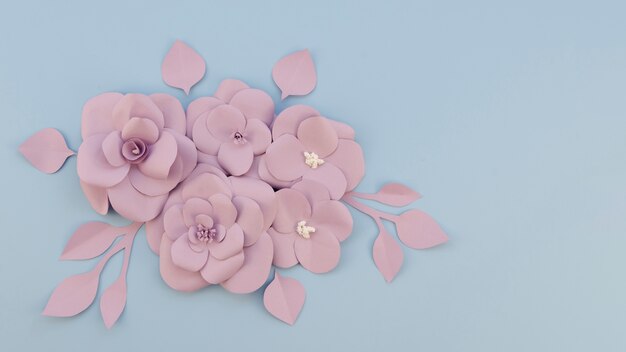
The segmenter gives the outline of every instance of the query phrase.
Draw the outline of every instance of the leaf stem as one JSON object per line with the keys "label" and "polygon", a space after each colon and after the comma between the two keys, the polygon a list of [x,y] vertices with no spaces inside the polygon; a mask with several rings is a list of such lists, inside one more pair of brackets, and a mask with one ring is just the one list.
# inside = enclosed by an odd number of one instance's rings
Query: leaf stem
{"label": "leaf stem", "polygon": [[386,231],[382,222],[383,219],[393,221],[394,215],[385,213],[376,209],[370,207],[362,203],[357,201],[352,195],[352,193],[348,193],[341,199],[345,202],[357,210],[369,216],[374,220],[378,227],[380,231]]}

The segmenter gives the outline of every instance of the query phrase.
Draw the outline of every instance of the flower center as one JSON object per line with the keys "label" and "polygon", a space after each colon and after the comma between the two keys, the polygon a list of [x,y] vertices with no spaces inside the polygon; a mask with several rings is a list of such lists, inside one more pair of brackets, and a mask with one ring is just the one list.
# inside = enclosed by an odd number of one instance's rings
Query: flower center
{"label": "flower center", "polygon": [[310,239],[310,234],[315,232],[316,230],[314,227],[306,225],[306,221],[302,220],[303,221],[298,222],[296,230],[299,235],[306,239]]}
{"label": "flower center", "polygon": [[214,228],[210,228],[210,229],[205,226],[199,223],[196,227],[196,237],[199,241],[211,243],[215,240],[218,240],[217,230]]}
{"label": "flower center", "polygon": [[132,138],[124,142],[122,146],[122,155],[128,162],[133,163],[138,163],[142,161],[146,157],[147,153],[147,147],[144,141],[138,138]]}
{"label": "flower center", "polygon": [[310,168],[315,169],[319,166],[323,164],[324,164],[325,161],[319,157],[316,153],[312,152],[304,152],[305,160],[305,162]]}
{"label": "flower center", "polygon": [[234,142],[236,144],[242,144],[246,141],[242,133],[238,132],[235,132],[233,136]]}

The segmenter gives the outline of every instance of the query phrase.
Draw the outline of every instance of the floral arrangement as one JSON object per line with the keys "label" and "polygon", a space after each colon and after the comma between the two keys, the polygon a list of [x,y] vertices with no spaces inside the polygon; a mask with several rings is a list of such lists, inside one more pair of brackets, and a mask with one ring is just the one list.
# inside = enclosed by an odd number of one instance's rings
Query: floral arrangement
{"label": "floral arrangement", "polygon": [[[143,224],[150,247],[159,257],[161,275],[166,284],[179,291],[195,291],[210,285],[220,285],[228,291],[239,294],[254,292],[264,286],[274,268],[288,268],[299,264],[309,271],[319,274],[333,270],[339,262],[342,244],[352,233],[353,219],[346,204],[372,217],[380,230],[372,248],[374,262],[386,281],[391,283],[403,263],[403,252],[399,244],[383,225],[383,221],[394,222],[400,242],[414,249],[426,249],[445,242],[447,237],[436,222],[424,212],[413,209],[396,216],[367,206],[362,200],[370,200],[396,207],[406,206],[421,197],[418,193],[399,183],[388,183],[371,195],[354,191],[366,172],[363,151],[355,139],[355,132],[349,125],[326,117],[310,106],[294,105],[276,114],[272,96],[239,80],[228,79],[221,83],[214,95],[195,99],[185,110],[177,99],[167,94],[135,94],[105,93],[88,100],[83,107],[81,129],[82,143],[76,153],[68,148],[60,132],[52,128],[41,130],[22,144],[19,149],[29,162],[44,173],[55,173],[69,157],[77,153],[77,170],[82,190],[95,212],[105,215],[110,208],[133,223],[120,228],[96,220],[80,226],[69,240],[61,256],[62,260],[84,260],[101,257],[93,270],[67,278],[54,290],[43,312],[47,316],[73,316],[87,309],[96,298],[102,269],[114,254],[124,251],[123,267],[118,279],[104,290],[100,298],[100,308],[105,325],[109,328],[119,319],[126,302],[126,276],[134,238]],[[273,68],[272,76],[284,99],[291,95],[308,95],[318,84],[314,63],[308,49],[283,57]],[[162,75],[164,82],[187,93],[205,74],[205,62],[199,54],[183,42],[176,41],[162,63]],[[295,322],[305,300],[305,289],[296,279],[282,276],[275,269],[273,278],[263,293],[264,305],[273,316],[289,324]]]}

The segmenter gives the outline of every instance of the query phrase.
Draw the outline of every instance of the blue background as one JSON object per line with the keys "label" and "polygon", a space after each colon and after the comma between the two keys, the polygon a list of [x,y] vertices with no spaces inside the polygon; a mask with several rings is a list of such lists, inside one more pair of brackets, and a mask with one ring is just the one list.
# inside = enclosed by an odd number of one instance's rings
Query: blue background
{"label": "blue background", "polygon": [[[0,12],[0,89],[1,143],[0,350],[92,351],[149,350],[255,350],[324,351],[328,350],[481,351],[626,351],[626,98],[626,23],[624,2],[527,1],[506,3],[502,1],[349,1],[220,1],[110,1],[89,2],[79,1],[5,1]],[[277,103],[277,110],[297,103],[309,103],[328,116],[352,124],[364,149],[368,172],[359,189],[371,192],[388,180],[408,183],[426,196],[415,205],[433,215],[450,235],[450,243],[427,252],[404,249],[405,265],[392,285],[386,284],[371,260],[371,248],[377,231],[372,220],[356,212],[353,236],[343,245],[341,265],[330,274],[317,276],[298,268],[282,272],[302,281],[309,297],[295,327],[289,327],[264,312],[261,292],[241,297],[216,288],[186,295],[169,289],[160,279],[157,257],[148,249],[144,235],[137,238],[129,273],[128,308],[112,331],[105,330],[96,305],[73,319],[54,319],[40,316],[51,291],[64,277],[90,269],[94,262],[58,262],[58,257],[73,230],[84,221],[102,219],[122,225],[122,218],[96,216],[80,192],[73,157],[59,173],[49,177],[33,169],[17,152],[18,144],[45,126],[60,128],[74,150],[80,145],[80,111],[85,100],[104,91],[173,93],[186,104],[196,97],[212,94],[222,78],[235,77],[270,92],[278,102],[279,93],[269,76],[273,65],[281,56],[307,46],[312,51],[318,70],[319,84],[312,95]],[[182,39],[199,51],[207,62],[208,74],[189,97],[161,82],[160,61],[175,39]],[[122,260],[119,256],[104,272],[103,283],[113,282]]]}

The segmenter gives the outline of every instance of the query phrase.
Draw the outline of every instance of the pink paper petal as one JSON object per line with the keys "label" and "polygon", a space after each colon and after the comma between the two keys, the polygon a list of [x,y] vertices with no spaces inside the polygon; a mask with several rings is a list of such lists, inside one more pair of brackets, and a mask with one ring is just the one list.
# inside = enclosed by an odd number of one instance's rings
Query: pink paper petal
{"label": "pink paper petal", "polygon": [[353,225],[353,220],[350,212],[347,207],[338,201],[328,200],[314,203],[312,214],[310,222],[315,227],[323,227],[335,235],[339,241],[343,241],[348,238],[352,231]]}
{"label": "pink paper petal", "polygon": [[168,129],[164,130],[170,132],[176,141],[177,145],[178,158],[182,161],[182,175],[181,180],[186,177],[193,171],[197,164],[198,160],[198,154],[197,150],[193,141],[181,134],[172,131]]}
{"label": "pink paper petal", "polygon": [[170,132],[163,131],[159,140],[150,147],[150,152],[146,159],[138,165],[141,172],[151,177],[159,179],[167,179],[171,168],[177,156],[178,145],[176,140]]}
{"label": "pink paper petal", "polygon": [[120,276],[117,280],[106,289],[103,293],[100,300],[100,308],[102,317],[106,327],[109,329],[114,325],[119,318],[125,307],[126,303],[127,289],[125,276]]}
{"label": "pink paper petal", "polygon": [[214,136],[210,131],[207,126],[207,124],[209,113],[205,113],[200,115],[198,119],[195,122],[192,130],[193,140],[197,149],[202,152],[213,156],[217,156],[220,147],[223,141]]}
{"label": "pink paper petal", "polygon": [[162,237],[160,251],[160,270],[161,276],[167,285],[176,290],[187,292],[191,292],[210,285],[202,277],[199,272],[192,272],[184,270],[173,264],[171,257],[171,251],[172,241],[165,236]]}
{"label": "pink paper petal", "polygon": [[206,281],[212,284],[219,284],[232,277],[243,265],[245,256],[243,250],[237,254],[225,260],[219,260],[212,256],[209,256],[209,260],[200,273]]}
{"label": "pink paper petal", "polygon": [[446,242],[448,238],[444,232],[434,219],[429,215],[416,209],[412,209],[402,214],[395,220],[398,236],[403,243],[412,248],[417,249],[424,249],[436,246]]}
{"label": "pink paper petal", "polygon": [[190,246],[187,236],[181,236],[172,244],[171,253],[172,262],[177,266],[185,270],[193,272],[198,272],[207,263],[208,255],[208,251],[205,249],[199,252],[194,251]]}
{"label": "pink paper petal", "polygon": [[[150,221],[145,224],[146,239],[150,248],[155,254],[159,255],[160,251],[161,239],[165,232],[164,225],[164,212],[161,212],[156,218]],[[168,209],[166,203],[166,207],[163,209]]]}
{"label": "pink paper petal", "polygon": [[237,214],[237,210],[233,204],[229,196],[222,194],[215,194],[210,197],[209,200],[214,209],[213,214],[214,221],[218,224],[223,226],[227,228],[231,227],[235,222]]}
{"label": "pink paper petal", "polygon": [[246,141],[251,144],[255,155],[259,155],[265,153],[266,149],[270,144],[272,140],[271,132],[267,126],[261,121],[257,119],[252,119],[247,121],[245,136]]}
{"label": "pink paper petal", "polygon": [[226,103],[229,103],[233,96],[238,92],[249,87],[247,84],[239,80],[233,79],[224,79],[220,84],[214,95],[217,98]]}
{"label": "pink paper petal", "polygon": [[[207,200],[199,198],[191,198],[185,202],[182,208],[182,213],[184,221],[184,227],[183,232],[187,232],[188,228],[196,225],[196,220],[197,216],[202,215],[208,215],[210,216],[214,214],[214,210],[211,204]],[[171,228],[167,228],[169,234],[170,229],[174,232],[180,231],[177,229]]]}
{"label": "pink paper petal", "polygon": [[327,201],[331,199],[330,194],[327,188],[321,183],[309,180],[303,180],[296,183],[289,188],[299,191],[306,196],[310,204],[314,204],[317,202]]}
{"label": "pink paper petal", "polygon": [[238,144],[231,142],[226,142],[221,145],[217,156],[220,164],[227,172],[234,176],[240,176],[246,173],[252,165],[254,154],[251,144],[247,143],[242,144]]}
{"label": "pink paper petal", "polygon": [[121,133],[116,130],[109,133],[103,141],[102,144],[102,151],[106,159],[111,166],[116,167],[120,167],[127,163],[127,161],[124,157],[122,153],[122,149],[124,141],[122,140]]}
{"label": "pink paper petal", "polygon": [[102,149],[102,144],[107,135],[102,134],[98,135],[94,135],[83,141],[79,149],[77,157],[77,170],[79,178],[84,182],[97,187],[110,187],[115,185],[122,181],[127,175],[130,168],[130,164],[125,164],[119,167],[112,166],[107,160]]}
{"label": "pink paper petal", "polygon": [[164,120],[163,113],[150,97],[142,94],[125,94],[118,102],[113,109],[112,116],[108,117],[116,130],[122,130],[127,122],[132,118],[137,117],[146,118],[152,120],[157,126],[160,129],[164,128]]}
{"label": "pink paper petal", "polygon": [[76,230],[68,241],[62,254],[60,259],[65,260],[82,260],[95,258],[105,252],[111,245],[116,238],[124,233],[124,230],[106,223],[97,221],[94,221],[83,224]]}
{"label": "pink paper petal", "polygon": [[275,217],[277,209],[277,200],[274,191],[271,186],[260,180],[247,177],[237,177],[231,176],[229,179],[235,195],[247,197],[255,201],[260,206],[264,219],[264,231],[270,227]]}
{"label": "pink paper petal", "polygon": [[194,125],[197,120],[201,115],[206,114],[216,107],[225,103],[214,97],[202,97],[193,101],[188,105],[186,113],[187,121],[187,127],[186,133],[188,137],[192,138],[192,130]]}
{"label": "pink paper petal", "polygon": [[299,125],[297,136],[300,141],[308,152],[314,152],[319,155],[320,158],[324,158],[334,152],[338,144],[338,137],[335,130],[326,118],[320,116],[316,117],[312,117],[305,120]]}
{"label": "pink paper petal", "polygon": [[248,120],[255,119],[259,119],[267,125],[269,126],[272,122],[274,118],[275,108],[272,98],[265,92],[258,89],[248,88],[240,91],[235,94],[230,101],[230,105],[234,106],[240,110]]}
{"label": "pink paper petal", "polygon": [[229,105],[222,105],[213,109],[208,115],[205,128],[206,127],[212,136],[223,142],[233,142],[234,140],[233,135],[237,132],[244,132],[246,124],[246,119],[241,111]]}
{"label": "pink paper petal", "polygon": [[347,181],[347,191],[354,189],[361,181],[365,174],[365,164],[363,152],[359,144],[351,140],[340,139],[336,150],[329,156],[325,160],[332,164],[341,170]]}
{"label": "pink paper petal", "polygon": [[224,181],[220,177],[210,173],[204,173],[184,183],[182,189],[182,197],[185,201],[189,199],[198,197],[199,198],[207,199],[215,194],[224,194],[230,197],[232,196],[232,191]]}
{"label": "pink paper petal", "polygon": [[158,93],[149,96],[163,113],[164,121],[164,127],[171,129],[183,135],[186,133],[186,117],[185,112],[179,100],[168,94]]}
{"label": "pink paper petal", "polygon": [[403,252],[399,245],[386,231],[382,230],[375,241],[373,247],[373,256],[375,264],[387,282],[391,282],[401,268],[403,261]]}
{"label": "pink paper petal", "polygon": [[108,133],[115,129],[112,118],[114,108],[118,102],[122,99],[123,94],[110,92],[101,94],[88,100],[83,107],[81,123],[81,135],[84,140],[91,136],[97,134]]}
{"label": "pink paper petal", "polygon": [[274,280],[269,284],[264,293],[263,299],[265,308],[275,317],[289,325],[293,325],[297,319],[304,304],[306,293],[304,288],[301,283],[294,279],[287,277],[283,277],[276,272]]}
{"label": "pink paper petal", "polygon": [[296,230],[298,221],[307,220],[311,217],[311,207],[308,201],[304,195],[296,190],[288,189],[282,189],[275,193],[278,200],[278,207],[273,226],[277,231],[284,233],[290,233]]}
{"label": "pink paper petal", "polygon": [[332,199],[337,200],[341,198],[345,194],[347,186],[347,182],[344,174],[335,165],[328,163],[326,163],[315,169],[310,169],[302,176],[303,180],[311,180],[323,184],[328,190]]}
{"label": "pink paper petal", "polygon": [[302,121],[310,117],[316,116],[320,115],[318,111],[311,107],[306,105],[297,105],[286,108],[276,118],[272,127],[272,132],[274,141],[284,134],[289,134],[295,136],[297,133],[298,127]]}
{"label": "pink paper petal", "polygon": [[159,138],[160,131],[156,124],[150,119],[137,117],[131,117],[122,130],[122,139],[127,140],[133,138],[138,138],[149,144],[155,143]]}
{"label": "pink paper petal", "polygon": [[273,264],[278,267],[283,268],[289,268],[294,266],[299,262],[295,254],[294,246],[296,233],[285,234],[278,232],[273,228],[270,228],[267,232],[272,239],[274,252]]}
{"label": "pink paper petal", "polygon": [[50,174],[59,170],[62,166],[67,158],[75,153],[67,147],[65,140],[58,130],[51,128],[46,128],[33,135],[20,145],[19,150],[24,156],[34,167],[43,172]]}
{"label": "pink paper petal", "polygon": [[135,189],[126,177],[123,181],[107,190],[108,196],[112,207],[123,217],[130,220],[140,222],[145,222],[153,219],[158,216],[167,200],[167,194],[159,196],[153,197],[145,195]]}
{"label": "pink paper petal", "polygon": [[273,79],[282,92],[281,98],[284,99],[290,95],[306,95],[312,92],[316,85],[317,79],[315,68],[312,58],[307,48],[288,55],[279,60],[275,65],[272,71],[272,75]]}
{"label": "pink paper petal", "polygon": [[267,149],[265,157],[265,161],[268,169],[271,174],[280,180],[285,181],[292,181],[297,179],[303,175],[309,168],[305,162],[304,152],[305,150],[301,142],[293,136],[289,135],[284,135],[273,142]]}
{"label": "pink paper petal", "polygon": [[344,123],[330,119],[328,119],[329,122],[333,127],[336,131],[337,134],[340,139],[345,139],[354,140],[355,136],[355,132],[353,128],[350,126]]}
{"label": "pink paper petal", "polygon": [[315,232],[311,234],[310,238],[306,239],[300,236],[296,237],[294,246],[296,255],[301,265],[311,272],[320,274],[328,272],[335,268],[339,262],[340,256],[340,243],[336,236],[329,231],[323,228],[316,228]]}
{"label": "pink paper petal", "polygon": [[189,227],[183,219],[183,206],[177,204],[168,208],[163,214],[163,231],[170,240],[175,241],[180,237],[188,232]]}
{"label": "pink paper petal", "polygon": [[[300,177],[292,181],[286,181],[280,180],[273,175],[271,173],[267,168],[266,155],[262,155],[257,158],[259,158],[257,166],[258,168],[257,170],[259,178],[267,183],[271,186],[278,189],[287,188],[291,187],[295,182],[300,180]],[[254,167],[254,165],[250,168]]]}
{"label": "pink paper petal", "polygon": [[234,224],[228,229],[224,239],[220,242],[213,242],[208,244],[211,256],[217,258],[215,259],[223,260],[227,259],[238,253],[242,250],[244,241],[244,237],[243,232],[241,228],[238,224]]}
{"label": "pink paper petal", "polygon": [[157,179],[144,174],[137,168],[131,168],[128,176],[131,183],[137,190],[146,195],[151,196],[157,196],[166,194],[170,191],[179,183],[183,176],[183,168],[181,159],[177,158],[174,162],[168,176],[164,179]]}
{"label": "pink paper petal", "polygon": [[244,246],[249,246],[255,243],[264,231],[264,217],[259,204],[250,198],[241,196],[236,196],[231,200],[237,209],[237,218],[236,222],[241,226],[244,234]]}
{"label": "pink paper petal", "polygon": [[98,187],[90,185],[86,183],[81,180],[80,183],[82,189],[85,196],[94,210],[99,214],[104,215],[108,213],[109,205],[108,196],[105,188]]}
{"label": "pink paper petal", "polygon": [[181,89],[188,95],[191,87],[202,79],[206,70],[206,66],[202,57],[193,49],[178,39],[170,49],[166,55],[162,64],[162,75],[164,82],[170,86]]}
{"label": "pink paper petal", "polygon": [[251,246],[244,249],[244,265],[231,278],[222,283],[222,286],[230,292],[241,294],[248,293],[255,291],[264,284],[270,273],[273,255],[273,246],[272,241],[267,233],[263,233],[259,238],[257,242]]}
{"label": "pink paper petal", "polygon": [[57,286],[51,295],[45,308],[42,314],[46,316],[63,317],[73,316],[80,313],[90,306],[96,295],[99,283],[100,270],[97,268],[88,272],[72,276],[65,279]]}

